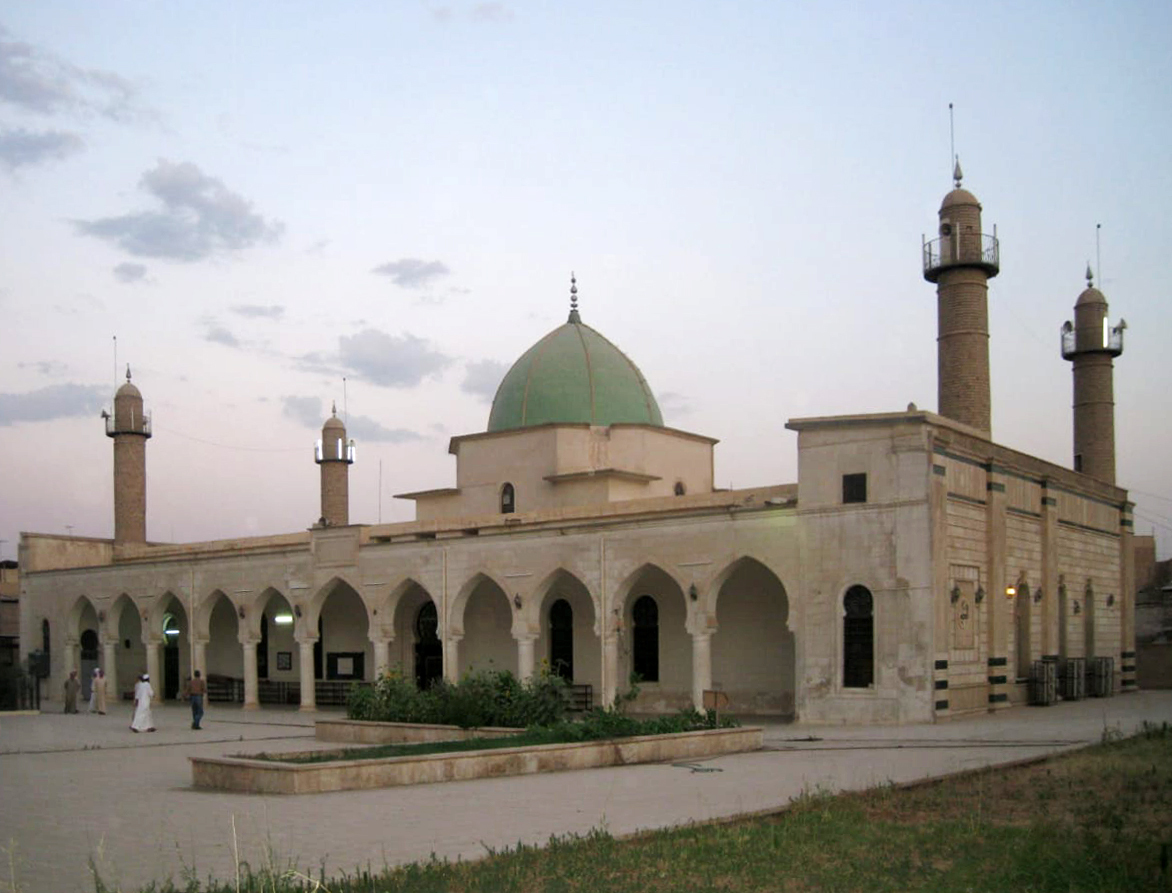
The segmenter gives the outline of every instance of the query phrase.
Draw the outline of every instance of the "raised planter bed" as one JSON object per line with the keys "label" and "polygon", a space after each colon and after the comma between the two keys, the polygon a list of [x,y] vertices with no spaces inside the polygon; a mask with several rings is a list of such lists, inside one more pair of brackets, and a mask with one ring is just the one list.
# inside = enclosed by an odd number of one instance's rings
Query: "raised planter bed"
{"label": "raised planter bed", "polygon": [[190,757],[195,787],[258,793],[318,793],[536,773],[698,758],[756,750],[762,746],[763,730],[758,727],[708,730],[662,735],[417,756],[315,763],[284,763],[241,756],[218,758]]}
{"label": "raised planter bed", "polygon": [[521,734],[523,729],[492,727],[465,729],[458,726],[450,725],[380,722],[334,719],[315,722],[315,736],[317,740],[338,743],[379,745],[383,744],[420,743],[465,740],[473,738],[498,738]]}

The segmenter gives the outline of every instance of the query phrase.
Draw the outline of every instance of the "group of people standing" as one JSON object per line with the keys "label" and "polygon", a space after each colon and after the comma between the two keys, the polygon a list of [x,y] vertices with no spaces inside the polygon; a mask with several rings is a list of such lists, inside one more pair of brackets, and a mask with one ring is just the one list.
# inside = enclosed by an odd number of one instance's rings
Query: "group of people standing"
{"label": "group of people standing", "polygon": [[[89,712],[105,715],[107,706],[107,681],[104,671],[100,668],[94,668],[92,676],[89,703]],[[81,689],[81,684],[76,670],[71,672],[64,685],[65,695],[64,713],[78,713],[78,699]]]}
{"label": "group of people standing", "polygon": [[[155,693],[148,674],[144,673],[136,681],[134,691],[134,710],[130,727],[135,732],[156,732],[153,718],[152,703]],[[204,711],[204,699],[206,695],[206,683],[199,670],[194,670],[194,677],[185,684],[185,693],[192,707],[192,730],[200,730]],[[107,704],[107,681],[104,671],[96,667],[92,673],[89,712],[105,715]],[[64,713],[78,713],[78,700],[81,690],[81,682],[78,677],[78,671],[73,670],[64,684]]]}

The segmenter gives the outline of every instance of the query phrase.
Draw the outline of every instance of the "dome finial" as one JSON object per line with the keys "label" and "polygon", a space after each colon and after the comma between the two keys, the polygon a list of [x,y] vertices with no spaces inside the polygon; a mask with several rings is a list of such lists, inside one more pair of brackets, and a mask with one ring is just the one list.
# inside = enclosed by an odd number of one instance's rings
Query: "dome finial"
{"label": "dome finial", "polygon": [[127,364],[126,374],[126,378],[127,382],[131,382],[131,372],[129,364]]}
{"label": "dome finial", "polygon": [[571,274],[571,287],[570,291],[571,297],[571,307],[568,322],[573,323],[580,323],[580,316],[578,311],[576,277],[573,271]]}
{"label": "dome finial", "polygon": [[963,174],[959,160],[959,156],[955,156],[953,175],[956,188],[960,188],[963,177]]}
{"label": "dome finial", "polygon": [[331,412],[333,417],[336,417],[336,401],[332,401],[331,408]]}
{"label": "dome finial", "polygon": [[1093,274],[1091,266],[1088,261],[1085,275],[1087,280],[1087,287],[1089,288],[1093,287]]}

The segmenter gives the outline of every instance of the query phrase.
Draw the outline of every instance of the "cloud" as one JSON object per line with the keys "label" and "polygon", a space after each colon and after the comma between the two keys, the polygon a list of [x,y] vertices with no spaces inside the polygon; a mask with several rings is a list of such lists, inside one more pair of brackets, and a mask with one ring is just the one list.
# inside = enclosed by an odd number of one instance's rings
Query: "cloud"
{"label": "cloud", "polygon": [[659,393],[657,401],[662,411],[666,413],[679,414],[687,414],[691,412],[691,406],[690,402],[684,395],[674,392],[669,392]]}
{"label": "cloud", "polygon": [[320,398],[312,397],[284,396],[282,398],[284,415],[291,418],[308,427],[318,427],[322,425],[325,419],[323,412],[322,402]]}
{"label": "cloud", "polygon": [[35,132],[24,129],[2,129],[0,133],[0,163],[12,170],[24,165],[29,165],[52,160],[61,160],[84,150],[85,144],[82,138],[72,133],[52,130]]}
{"label": "cloud", "polygon": [[65,363],[55,360],[49,360],[45,361],[38,361],[27,363],[21,362],[17,364],[17,367],[23,369],[28,368],[35,369],[43,375],[52,377],[63,374],[67,371],[68,367]]}
{"label": "cloud", "polygon": [[436,374],[451,363],[450,358],[432,349],[427,341],[407,333],[400,337],[391,336],[383,332],[368,328],[353,336],[340,336],[339,358],[342,365],[375,384],[394,387],[415,386],[425,377]]}
{"label": "cloud", "polygon": [[205,326],[204,339],[207,341],[224,345],[233,348],[237,348],[241,347],[241,343],[230,330],[212,319],[204,319],[201,324]]}
{"label": "cloud", "polygon": [[274,321],[278,321],[284,316],[285,308],[280,305],[235,305],[230,308],[231,311],[241,316],[248,318],[256,318],[269,319]]}
{"label": "cloud", "polygon": [[163,205],[163,210],[134,212],[115,217],[73,221],[79,233],[111,242],[131,255],[187,262],[203,260],[215,254],[242,250],[258,244],[277,242],[283,231],[283,223],[267,221],[253,210],[250,202],[226,188],[220,180],[206,175],[191,162],[175,163],[160,158],[155,167],[142,175],[139,186]]}
{"label": "cloud", "polygon": [[433,280],[450,274],[450,269],[440,260],[426,261],[416,258],[403,258],[398,260],[382,264],[371,271],[375,274],[389,276],[397,286],[412,289],[423,289]]}
{"label": "cloud", "polygon": [[113,269],[113,273],[118,280],[124,283],[133,283],[143,280],[148,269],[145,265],[128,262],[117,264]]}
{"label": "cloud", "polygon": [[[420,440],[424,438],[417,433],[406,429],[388,429],[377,421],[366,416],[357,415],[349,417],[346,421],[347,436],[359,441],[400,443]],[[319,428],[327,418],[323,406],[323,401],[315,397],[282,396],[284,415],[308,427]]]}
{"label": "cloud", "polygon": [[506,364],[495,360],[483,360],[467,363],[465,367],[465,377],[460,386],[461,390],[475,395],[487,401],[493,398],[508,368]]}
{"label": "cloud", "polygon": [[495,2],[477,4],[471,11],[471,18],[475,21],[500,23],[512,21],[514,17],[513,11],[504,4]]}
{"label": "cloud", "polygon": [[23,110],[47,116],[68,112],[95,113],[120,122],[154,118],[157,114],[140,104],[137,89],[128,80],[111,71],[81,68],[28,43],[11,39],[10,32],[0,26],[0,100]]}
{"label": "cloud", "polygon": [[38,422],[62,418],[92,415],[95,419],[109,396],[109,387],[100,385],[84,385],[69,383],[48,386],[28,393],[0,393],[0,426],[7,426],[22,422]]}
{"label": "cloud", "polygon": [[375,442],[401,443],[422,440],[422,435],[407,429],[388,429],[378,422],[366,416],[349,416],[347,423],[347,434],[358,441]]}

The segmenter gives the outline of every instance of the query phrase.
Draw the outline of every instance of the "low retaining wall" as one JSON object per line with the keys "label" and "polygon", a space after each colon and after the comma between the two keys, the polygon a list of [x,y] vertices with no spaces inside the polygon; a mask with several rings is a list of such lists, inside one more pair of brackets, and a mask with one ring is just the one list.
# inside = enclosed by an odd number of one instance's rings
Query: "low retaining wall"
{"label": "low retaining wall", "polygon": [[451,725],[401,723],[346,720],[325,720],[315,722],[315,736],[317,740],[337,743],[374,745],[408,743],[420,743],[463,740],[474,738],[499,738],[520,734],[524,729],[496,727],[466,729]]}
{"label": "low retaining wall", "polygon": [[283,763],[239,757],[212,758],[190,757],[195,787],[258,793],[310,793],[363,789],[590,768],[706,757],[761,749],[764,731],[758,727],[696,731],[665,735],[416,756],[317,763]]}

